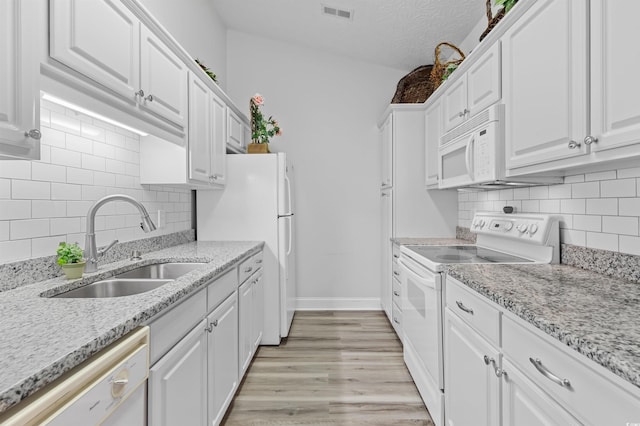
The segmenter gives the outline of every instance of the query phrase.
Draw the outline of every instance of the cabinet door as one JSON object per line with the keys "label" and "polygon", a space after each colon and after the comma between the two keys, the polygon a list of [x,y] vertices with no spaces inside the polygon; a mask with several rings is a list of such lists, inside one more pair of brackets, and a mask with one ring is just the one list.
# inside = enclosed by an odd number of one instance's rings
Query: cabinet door
{"label": "cabinet door", "polygon": [[391,322],[392,319],[392,275],[391,271],[392,255],[392,244],[390,240],[392,236],[392,190],[385,190],[381,192],[381,216],[382,220],[381,229],[381,245],[382,249],[381,258],[381,295],[380,293],[382,308]]}
{"label": "cabinet door", "polygon": [[172,349],[150,369],[148,386],[149,394],[149,424],[155,426],[168,426],[180,424],[201,425],[205,424],[207,417],[207,334],[205,330],[207,324],[204,319]]}
{"label": "cabinet door", "polygon": [[466,74],[455,81],[453,83],[442,96],[443,131],[446,132],[452,129],[463,122],[466,118],[468,110],[467,107],[467,79]]}
{"label": "cabinet door", "polygon": [[438,149],[440,142],[440,137],[442,134],[442,128],[441,101],[439,99],[426,110],[425,123],[426,128],[425,133],[425,185],[428,187],[438,187]]}
{"label": "cabinet door", "polygon": [[599,140],[590,146],[592,151],[599,151],[626,145],[640,143],[640,103],[637,98],[640,93],[640,81],[637,77],[637,71],[640,67],[640,56],[637,52],[636,42],[640,39],[640,26],[637,22],[640,11],[640,2],[633,0],[591,0],[591,135]]}
{"label": "cabinet door", "polygon": [[[237,290],[209,315],[207,319],[212,330],[208,335],[208,411],[209,425],[218,425],[222,418],[233,397],[238,385],[238,295]],[[189,424],[183,422],[175,424]]]}
{"label": "cabinet door", "polygon": [[[500,366],[500,354],[494,347],[481,337],[447,308],[445,312],[445,347],[444,351],[445,361],[445,391],[446,422],[448,426],[480,425],[493,426],[499,424],[500,414],[500,407],[499,380],[494,371]],[[485,363],[485,356],[489,363]]]}
{"label": "cabinet door", "polygon": [[239,297],[239,376],[243,377],[251,361],[253,346],[253,334],[252,330],[253,322],[253,311],[254,307],[253,300],[253,282],[254,278],[250,278],[238,289]]}
{"label": "cabinet door", "polygon": [[393,170],[392,166],[393,162],[393,114],[390,114],[385,121],[381,128],[380,134],[381,140],[381,187],[383,188],[393,186]]}
{"label": "cabinet door", "polygon": [[224,102],[219,97],[212,93],[212,132],[213,130],[212,148],[211,171],[213,183],[223,186],[226,182],[226,137],[227,125],[226,116],[228,108]]}
{"label": "cabinet door", "polygon": [[233,110],[229,108],[228,111],[228,117],[227,126],[228,132],[227,139],[227,143],[233,147],[239,149],[243,149],[243,124],[241,120],[238,116]]}
{"label": "cabinet door", "polygon": [[501,69],[500,42],[498,41],[477,60],[467,72],[467,101],[468,117],[471,117],[497,102],[501,99]]}
{"label": "cabinet door", "polygon": [[[39,86],[39,66],[37,60],[38,54],[34,48],[39,45],[33,26],[33,22],[39,22],[34,15],[39,12],[34,2],[15,0],[3,0],[0,4],[0,57],[0,158],[18,158],[39,159],[40,152]],[[27,136],[24,132],[31,132],[31,136]]]}
{"label": "cabinet door", "polygon": [[253,322],[253,340],[254,352],[260,344],[262,339],[264,324],[263,312],[264,310],[264,284],[263,271],[256,274],[253,292],[253,306],[254,306],[252,318]]}
{"label": "cabinet door", "polygon": [[196,76],[189,73],[189,134],[188,138],[189,152],[189,179],[205,182],[210,182],[211,178],[211,153],[212,146],[211,142],[212,134],[211,105],[211,93],[208,87]]}
{"label": "cabinet door", "polygon": [[586,2],[543,0],[536,2],[502,37],[503,58],[503,89],[505,108],[506,169],[512,169],[585,154],[586,148],[582,141],[586,133],[587,104],[586,100],[587,80],[587,17]]}
{"label": "cabinet door", "polygon": [[141,81],[140,85],[144,92],[144,96],[139,101],[142,107],[174,124],[181,131],[185,131],[187,115],[187,69],[185,64],[156,36],[145,26],[141,24],[141,59],[140,63],[141,71]]}
{"label": "cabinet door", "polygon": [[139,78],[140,73],[139,68],[139,39],[140,23],[133,13],[118,0],[51,0],[49,4],[50,12],[50,56],[58,61],[127,99],[135,100],[135,93],[140,89]]}
{"label": "cabinet door", "polygon": [[503,361],[504,370],[502,395],[503,413],[503,426],[551,426],[555,425],[561,426],[582,425],[577,420],[561,407],[551,398],[536,386],[519,371],[506,357]]}

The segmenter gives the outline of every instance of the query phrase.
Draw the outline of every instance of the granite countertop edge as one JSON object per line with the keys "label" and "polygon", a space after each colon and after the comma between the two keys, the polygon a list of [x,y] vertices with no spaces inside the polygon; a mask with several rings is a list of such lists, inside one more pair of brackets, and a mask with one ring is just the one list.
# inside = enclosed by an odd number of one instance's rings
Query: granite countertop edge
{"label": "granite countertop edge", "polygon": [[[548,315],[542,315],[534,311],[539,307],[528,299],[524,291],[503,288],[498,284],[494,284],[490,287],[481,281],[488,279],[481,271],[483,267],[460,265],[449,265],[446,269],[446,273],[478,293],[555,339],[583,355],[635,386],[640,388],[640,364],[635,364],[621,358],[615,354],[629,349],[625,348],[611,347],[593,341],[579,335],[586,334],[561,323],[563,318],[559,317],[557,322]],[[617,279],[565,265],[528,265],[528,268],[543,267],[555,271],[561,270],[568,275],[575,273],[581,276],[587,275],[595,282],[611,282]],[[523,268],[506,265],[490,265],[500,267],[500,274],[509,274],[511,268],[521,282],[522,288],[532,288],[536,283],[533,277],[529,283],[527,273],[523,273]],[[640,341],[633,341],[634,346],[640,346]]]}
{"label": "granite countertop edge", "polygon": [[[4,412],[136,328],[176,303],[199,290],[246,258],[263,248],[264,242],[253,241],[239,242],[199,242],[195,241],[145,254],[143,260],[124,260],[100,266],[98,272],[84,275],[82,279],[68,281],[61,277],[36,283],[0,293],[0,317],[12,319],[11,324],[0,324],[0,333],[4,340],[10,337],[23,319],[25,328],[34,323],[32,317],[42,312],[28,311],[28,307],[20,309],[21,303],[42,305],[47,300],[64,301],[60,313],[49,313],[49,322],[54,318],[65,324],[64,309],[77,305],[89,310],[94,306],[102,307],[101,312],[106,312],[117,298],[105,299],[48,299],[48,297],[148,264],[172,262],[202,262],[207,264],[153,291],[126,297],[127,308],[122,310],[122,318],[116,312],[106,318],[96,318],[95,330],[80,338],[80,343],[68,343],[69,351],[52,359],[32,360],[37,357],[38,349],[46,350],[46,341],[20,347],[21,342],[16,342],[12,349],[0,348],[0,413]],[[29,372],[12,378],[3,377],[3,373],[14,368],[25,369],[21,363],[30,361],[34,368],[26,367]],[[136,311],[136,301],[140,301],[140,308]],[[71,319],[67,325],[73,326]],[[25,315],[20,317],[21,310]],[[65,328],[59,325],[58,330]],[[87,329],[94,328],[90,324]]]}

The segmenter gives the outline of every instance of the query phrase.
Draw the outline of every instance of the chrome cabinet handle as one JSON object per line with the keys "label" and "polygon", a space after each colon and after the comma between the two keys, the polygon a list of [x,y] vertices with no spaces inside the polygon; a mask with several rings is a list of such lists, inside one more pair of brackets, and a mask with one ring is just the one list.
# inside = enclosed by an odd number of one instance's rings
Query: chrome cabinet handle
{"label": "chrome cabinet handle", "polygon": [[23,132],[25,136],[36,140],[40,140],[42,135],[41,136],[41,131],[37,129],[32,129],[28,131]]}
{"label": "chrome cabinet handle", "polygon": [[393,275],[398,276],[400,275],[397,271],[393,271]]}
{"label": "chrome cabinet handle", "polygon": [[152,102],[154,99],[153,95],[149,94],[151,95],[149,95],[144,98],[146,100],[144,101]]}
{"label": "chrome cabinet handle", "polygon": [[567,379],[563,379],[558,376],[554,374],[545,367],[542,364],[541,360],[538,358],[534,359],[530,357],[529,360],[540,373],[547,378],[562,387],[567,387],[567,388],[571,387],[571,382]]}
{"label": "chrome cabinet handle", "polygon": [[209,326],[205,327],[205,331],[211,333],[213,330],[213,326],[212,328],[211,323]]}
{"label": "chrome cabinet handle", "polygon": [[246,273],[251,272],[253,268],[250,266],[249,266],[245,268],[244,271]]}
{"label": "chrome cabinet handle", "polygon": [[401,323],[397,320],[398,319],[394,317],[393,320],[396,324],[400,324]]}
{"label": "chrome cabinet handle", "polygon": [[457,306],[463,311],[472,315],[474,314],[474,313],[473,309],[469,308],[468,308],[460,301],[456,301]]}
{"label": "chrome cabinet handle", "polygon": [[580,143],[572,140],[568,144],[568,148],[571,149],[575,149],[580,147],[581,145]]}
{"label": "chrome cabinet handle", "polygon": [[258,264],[262,264],[263,260],[264,259],[257,259],[256,262]]}
{"label": "chrome cabinet handle", "polygon": [[486,355],[484,355],[483,359],[485,364],[488,365],[492,365],[494,370],[494,374],[499,378],[504,374],[507,374],[503,370],[498,367],[496,362],[494,358],[490,358]]}
{"label": "chrome cabinet handle", "polygon": [[134,93],[135,96],[138,96],[142,98],[144,97],[144,91],[141,89]]}
{"label": "chrome cabinet handle", "polygon": [[459,112],[458,115],[458,117],[464,117],[465,113],[463,112]]}
{"label": "chrome cabinet handle", "polygon": [[399,292],[395,291],[394,290],[393,294],[398,297],[400,297],[400,296]]}
{"label": "chrome cabinet handle", "polygon": [[218,320],[217,319],[212,322],[213,327],[217,327],[218,323]]}
{"label": "chrome cabinet handle", "polygon": [[585,145],[590,145],[593,143],[597,143],[598,141],[598,139],[597,138],[590,135],[589,135],[585,137],[584,140]]}
{"label": "chrome cabinet handle", "polygon": [[458,114],[459,117],[463,117],[466,116],[469,112],[470,114],[470,109],[469,111],[466,107],[463,111]]}
{"label": "chrome cabinet handle", "polygon": [[399,256],[395,254],[394,253],[393,258],[398,259],[399,257]]}

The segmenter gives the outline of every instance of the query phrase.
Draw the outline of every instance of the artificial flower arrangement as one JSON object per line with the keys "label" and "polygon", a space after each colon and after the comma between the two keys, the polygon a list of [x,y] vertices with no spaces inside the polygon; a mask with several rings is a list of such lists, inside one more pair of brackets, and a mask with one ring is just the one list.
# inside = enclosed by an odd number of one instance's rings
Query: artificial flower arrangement
{"label": "artificial flower arrangement", "polygon": [[264,98],[259,94],[255,94],[250,100],[251,130],[251,138],[253,143],[260,144],[265,144],[269,142],[269,139],[275,136],[280,136],[282,133],[277,121],[271,116],[266,120],[259,108],[264,104]]}

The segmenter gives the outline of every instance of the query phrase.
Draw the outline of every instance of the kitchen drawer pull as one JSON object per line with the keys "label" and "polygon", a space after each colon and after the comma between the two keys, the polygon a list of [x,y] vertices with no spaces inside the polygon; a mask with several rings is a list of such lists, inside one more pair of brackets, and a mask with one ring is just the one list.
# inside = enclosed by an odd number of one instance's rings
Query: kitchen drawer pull
{"label": "kitchen drawer pull", "polygon": [[469,308],[468,308],[460,301],[456,301],[457,306],[463,311],[472,315],[474,314],[474,313],[473,309]]}
{"label": "kitchen drawer pull", "polygon": [[395,254],[394,253],[393,258],[398,259],[399,257],[399,256]]}
{"label": "kitchen drawer pull", "polygon": [[506,374],[503,370],[498,367],[497,368],[496,362],[494,358],[490,358],[486,355],[484,355],[483,359],[485,364],[488,365],[492,365],[494,370],[494,374],[499,378],[504,374]]}
{"label": "kitchen drawer pull", "polygon": [[261,259],[257,259],[256,262],[258,264],[262,264],[263,260]]}
{"label": "kitchen drawer pull", "polygon": [[393,294],[394,295],[398,297],[400,297],[400,293],[396,291],[394,291]]}
{"label": "kitchen drawer pull", "polygon": [[149,94],[151,95],[146,96],[144,99],[147,101],[152,102],[154,99],[153,95]]}
{"label": "kitchen drawer pull", "polygon": [[40,130],[38,129],[32,129],[24,132],[24,135],[35,140],[40,140],[42,135]]}
{"label": "kitchen drawer pull", "polygon": [[575,149],[580,147],[581,145],[580,143],[572,140],[568,144],[568,148],[571,149]]}
{"label": "kitchen drawer pull", "polygon": [[400,275],[397,271],[393,271],[393,275],[398,276]]}
{"label": "kitchen drawer pull", "polygon": [[567,379],[563,379],[549,371],[546,367],[543,366],[541,360],[537,358],[534,359],[530,357],[529,360],[539,372],[547,378],[560,386],[570,388],[572,383]]}
{"label": "kitchen drawer pull", "polygon": [[251,272],[253,268],[250,266],[249,266],[245,268],[244,271],[246,273]]}
{"label": "kitchen drawer pull", "polygon": [[394,317],[393,320],[395,323],[399,325],[401,323],[397,320],[398,319]]}

